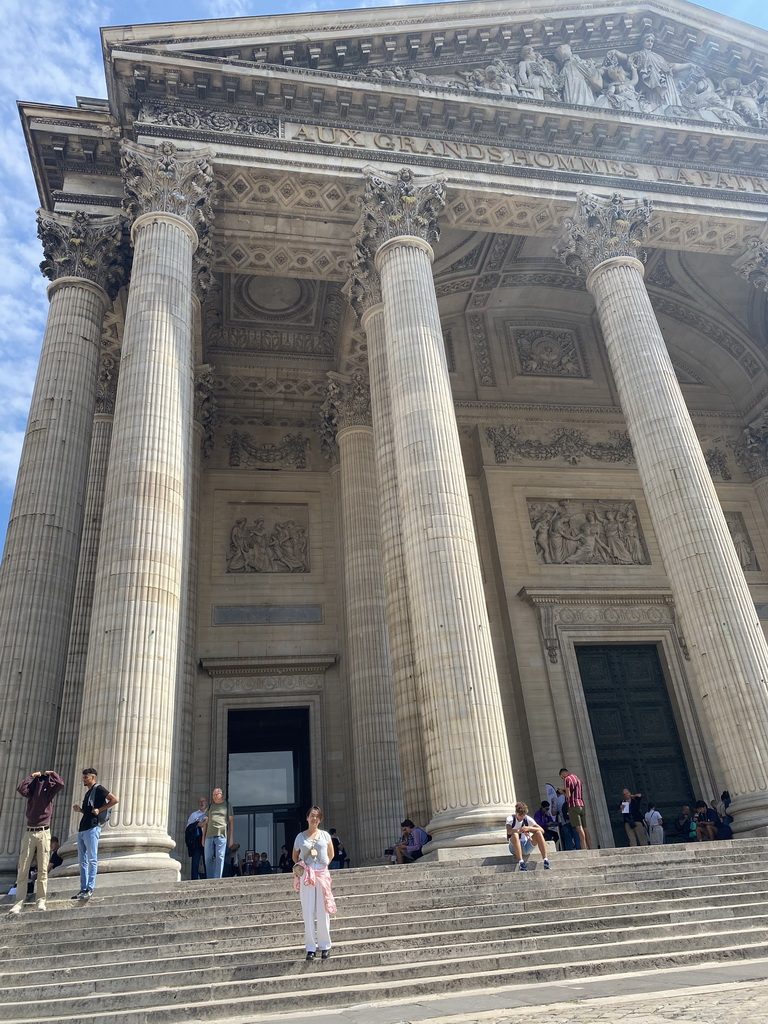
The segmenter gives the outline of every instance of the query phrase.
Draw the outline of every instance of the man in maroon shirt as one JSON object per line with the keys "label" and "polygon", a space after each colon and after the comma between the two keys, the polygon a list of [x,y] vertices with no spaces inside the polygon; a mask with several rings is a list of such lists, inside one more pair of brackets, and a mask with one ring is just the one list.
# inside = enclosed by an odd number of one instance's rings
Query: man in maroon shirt
{"label": "man in maroon shirt", "polygon": [[48,867],[50,856],[51,821],[54,797],[65,787],[65,783],[55,771],[50,770],[43,772],[35,772],[22,781],[17,791],[27,801],[26,814],[26,828],[22,838],[21,850],[17,868],[16,901],[9,911],[9,916],[19,916],[25,899],[28,873],[33,859],[37,853],[37,878],[36,882],[37,910],[46,911]]}
{"label": "man in maroon shirt", "polygon": [[558,774],[563,778],[566,792],[568,813],[569,820],[579,836],[582,849],[591,849],[591,842],[589,834],[586,828],[586,822],[585,807],[582,792],[582,783],[580,778],[566,768],[562,768]]}

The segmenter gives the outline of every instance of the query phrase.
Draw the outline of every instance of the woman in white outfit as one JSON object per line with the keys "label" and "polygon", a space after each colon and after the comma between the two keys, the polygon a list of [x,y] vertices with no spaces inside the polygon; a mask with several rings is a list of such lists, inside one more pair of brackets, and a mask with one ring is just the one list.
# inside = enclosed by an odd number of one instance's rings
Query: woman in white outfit
{"label": "woman in white outfit", "polygon": [[645,824],[647,828],[650,845],[660,845],[664,843],[664,839],[663,820],[661,815],[651,803],[647,812],[644,817]]}
{"label": "woman in white outfit", "polygon": [[323,818],[322,810],[314,805],[307,813],[308,828],[296,836],[292,856],[294,864],[294,887],[300,894],[305,930],[306,960],[313,961],[319,948],[323,961],[330,957],[331,942],[329,926],[330,916],[336,909],[331,887],[331,876],[328,866],[333,858],[334,850],[331,836],[319,827]]}

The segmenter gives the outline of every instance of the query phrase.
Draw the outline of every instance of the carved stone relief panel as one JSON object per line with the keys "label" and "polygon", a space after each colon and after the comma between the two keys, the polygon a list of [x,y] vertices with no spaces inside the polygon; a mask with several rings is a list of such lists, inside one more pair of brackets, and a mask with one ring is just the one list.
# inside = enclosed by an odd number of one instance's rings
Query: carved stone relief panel
{"label": "carved stone relief panel", "polygon": [[229,467],[249,469],[267,467],[305,469],[307,464],[307,450],[310,444],[310,438],[300,433],[288,433],[281,436],[278,443],[270,442],[259,443],[253,436],[244,432],[234,430],[224,438],[229,450]]}
{"label": "carved stone relief panel", "polygon": [[505,321],[504,326],[517,372],[522,376],[588,378],[589,372],[584,352],[579,329],[573,325],[566,327],[555,322],[521,323]]}
{"label": "carved stone relief panel", "polygon": [[607,436],[609,440],[592,440],[584,431],[571,427],[544,428],[531,424],[526,426],[529,436],[524,436],[522,426],[512,424],[485,428],[486,437],[493,450],[496,464],[502,465],[524,461],[548,461],[554,459],[561,459],[571,465],[577,465],[585,458],[600,462],[635,464],[632,447],[627,431],[611,429],[601,432],[603,437]]}
{"label": "carved stone relief panel", "polygon": [[740,563],[744,571],[761,571],[742,513],[738,512],[725,512],[724,516]]}
{"label": "carved stone relief panel", "polygon": [[309,512],[307,504],[288,504],[254,503],[247,506],[251,516],[236,515],[243,510],[241,505],[230,505],[232,521],[225,558],[227,573],[310,573],[309,544],[308,534]]}
{"label": "carved stone relief panel", "polygon": [[545,499],[527,499],[529,516],[537,558],[542,564],[577,565],[645,565],[650,563],[634,502],[597,499],[561,499],[555,504]]}

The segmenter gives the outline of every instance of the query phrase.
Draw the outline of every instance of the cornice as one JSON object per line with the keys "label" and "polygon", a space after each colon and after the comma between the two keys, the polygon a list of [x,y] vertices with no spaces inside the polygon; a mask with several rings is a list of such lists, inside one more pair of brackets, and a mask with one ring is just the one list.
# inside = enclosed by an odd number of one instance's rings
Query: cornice
{"label": "cornice", "polygon": [[295,655],[281,656],[268,656],[236,657],[213,657],[201,659],[200,665],[213,677],[284,675],[293,675],[297,673],[324,673],[335,664],[337,656],[309,656]]}

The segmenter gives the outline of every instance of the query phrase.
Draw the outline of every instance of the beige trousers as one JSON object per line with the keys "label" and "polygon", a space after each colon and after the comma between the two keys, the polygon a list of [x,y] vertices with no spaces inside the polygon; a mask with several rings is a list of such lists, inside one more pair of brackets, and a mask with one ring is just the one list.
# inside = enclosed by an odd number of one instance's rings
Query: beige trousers
{"label": "beige trousers", "polygon": [[29,869],[35,854],[37,854],[37,866],[36,895],[37,899],[46,899],[47,891],[48,866],[50,858],[50,848],[51,830],[49,828],[38,831],[25,830],[22,839],[21,848],[17,871],[16,890],[16,904],[24,903],[26,897]]}
{"label": "beige trousers", "polygon": [[625,821],[625,828],[629,841],[629,846],[644,846],[649,845],[647,835],[644,826],[638,822],[634,828],[630,827],[629,823]]}

